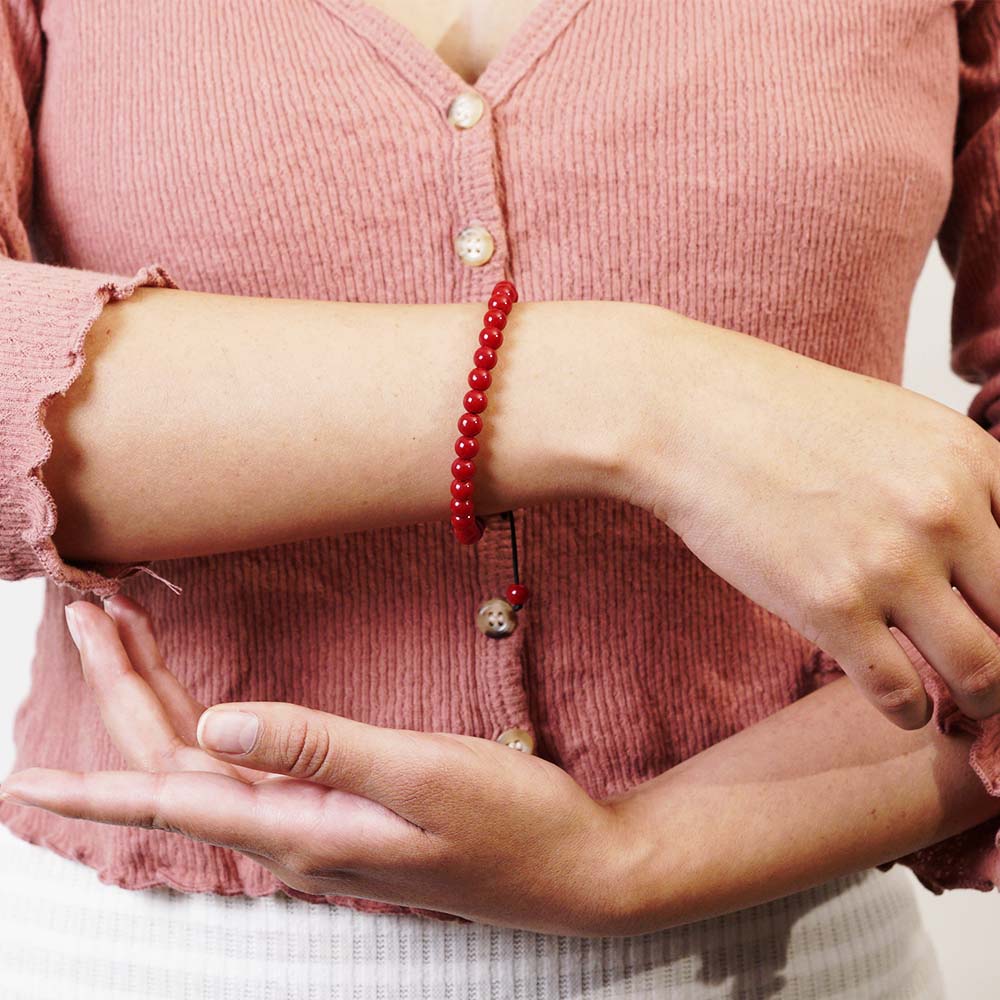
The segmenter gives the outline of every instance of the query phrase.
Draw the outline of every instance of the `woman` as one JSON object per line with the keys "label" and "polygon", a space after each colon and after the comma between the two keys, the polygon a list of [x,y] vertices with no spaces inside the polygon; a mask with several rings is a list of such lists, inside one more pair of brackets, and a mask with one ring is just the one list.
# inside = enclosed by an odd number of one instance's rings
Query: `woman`
{"label": "woman", "polygon": [[[4,939],[17,953],[24,996],[134,993],[535,996],[942,996],[940,979],[900,860],[932,890],[995,885],[1000,782],[998,449],[995,443],[999,32],[995,5],[915,0],[866,5],[774,3],[629,4],[557,0],[476,12],[455,35],[433,31],[431,5],[326,0],[232,5],[115,3],[4,0],[3,409],[5,418],[4,577],[47,576],[31,692],[16,720],[18,758],[0,812],[8,837]],[[954,370],[984,384],[967,418],[898,386],[909,295],[935,235],[956,274]],[[500,279],[517,285],[481,436],[475,505],[487,528],[475,546],[455,543],[443,501],[464,379],[486,301]],[[476,612],[520,573],[530,592],[513,629],[491,635]],[[185,947],[213,932],[194,964]]]}

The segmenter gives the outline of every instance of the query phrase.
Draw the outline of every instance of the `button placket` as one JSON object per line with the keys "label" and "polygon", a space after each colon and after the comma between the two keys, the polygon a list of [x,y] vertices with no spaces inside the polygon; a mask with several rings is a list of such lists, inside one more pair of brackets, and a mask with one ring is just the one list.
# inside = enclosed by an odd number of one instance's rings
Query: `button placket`
{"label": "button placket", "polygon": [[[507,276],[508,250],[501,203],[501,182],[494,117],[487,95],[472,89],[451,94],[440,105],[451,139],[456,215],[452,247],[458,299],[468,301],[482,299],[495,282]],[[512,556],[509,526],[502,512],[485,516],[486,531],[473,548],[481,591],[470,597],[469,628],[476,628],[476,671],[484,714],[492,726],[491,737],[521,752],[534,753],[536,740],[531,726],[527,693],[524,682],[523,651],[526,624],[523,612],[508,612],[503,590],[511,580]]]}
{"label": "button placket", "polygon": [[[477,629],[476,649],[476,670],[487,716],[493,723],[492,738],[523,752],[534,753],[535,739],[529,714],[529,706],[524,674],[524,654],[525,628],[530,627],[525,617],[527,609],[521,609],[516,627],[502,638],[493,638]],[[481,588],[480,600],[470,606],[470,619],[479,613],[480,607],[501,594],[510,576],[512,559],[509,529],[502,512],[485,516],[486,530],[474,549],[477,561],[477,574]]]}
{"label": "button placket", "polygon": [[459,298],[466,301],[482,298],[492,284],[504,277],[508,256],[500,193],[501,187],[497,157],[495,124],[491,109],[485,96],[471,88],[451,95],[442,108],[451,139],[456,214],[452,231],[452,250]]}

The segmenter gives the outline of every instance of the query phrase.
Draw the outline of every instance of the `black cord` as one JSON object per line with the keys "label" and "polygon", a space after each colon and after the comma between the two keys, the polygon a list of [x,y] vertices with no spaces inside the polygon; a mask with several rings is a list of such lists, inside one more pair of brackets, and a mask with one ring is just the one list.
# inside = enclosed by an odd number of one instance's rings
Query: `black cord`
{"label": "black cord", "polygon": [[[520,583],[519,576],[515,522],[514,514],[511,509],[503,513],[509,523],[511,540],[513,571],[513,583]],[[522,604],[511,605],[516,612],[524,606]]]}

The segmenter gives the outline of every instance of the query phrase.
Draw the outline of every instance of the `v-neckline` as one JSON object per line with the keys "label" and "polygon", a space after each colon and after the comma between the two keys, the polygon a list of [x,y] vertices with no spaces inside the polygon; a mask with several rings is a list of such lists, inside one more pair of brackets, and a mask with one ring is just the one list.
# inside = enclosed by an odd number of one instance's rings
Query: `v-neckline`
{"label": "v-neckline", "polygon": [[426,45],[406,26],[366,0],[319,0],[334,13],[340,15],[373,44],[392,59],[402,61],[405,72],[413,74],[414,82],[437,103],[464,91],[477,91],[492,107],[498,104],[573,17],[589,0],[540,0],[520,23],[473,83],[468,82],[436,52]]}

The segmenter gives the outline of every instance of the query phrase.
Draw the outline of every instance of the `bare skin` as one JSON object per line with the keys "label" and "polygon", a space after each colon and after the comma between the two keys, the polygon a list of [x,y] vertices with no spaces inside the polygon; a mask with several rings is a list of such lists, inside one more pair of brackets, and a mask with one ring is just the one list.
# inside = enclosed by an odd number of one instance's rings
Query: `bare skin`
{"label": "bare skin", "polygon": [[[399,305],[246,297],[161,288],[140,288],[130,298],[107,305],[83,345],[87,363],[65,396],[53,396],[44,420],[55,442],[41,472],[60,512],[53,542],[68,560],[124,561],[188,557],[402,524],[448,519],[457,422],[485,306],[481,303]],[[607,337],[644,337],[656,307],[616,302],[517,302],[510,313],[483,416],[474,495],[478,514],[580,495],[606,495],[620,481],[635,422],[598,418],[582,436],[566,408],[578,399],[600,413],[614,414],[627,389],[628,370],[599,378]]]}
{"label": "bare skin", "polygon": [[[140,605],[117,594],[104,611],[87,601],[74,602],[82,668],[110,734],[132,771],[83,773],[34,767],[14,774],[3,785],[8,801],[79,819],[164,830],[239,851],[266,867],[286,885],[308,893],[354,896],[440,910],[475,920],[551,933],[598,935],[639,934],[748,907],[897,857],[984,821],[1000,811],[967,765],[968,736],[944,737],[932,727],[909,733],[881,719],[844,677],[610,801],[594,801],[568,774],[549,762],[478,737],[388,729],[286,703],[233,703],[206,709],[177,681],[160,654],[151,620]],[[225,709],[238,709],[238,727],[227,735],[217,727]]]}
{"label": "bare skin", "polygon": [[371,5],[408,29],[420,43],[436,54],[444,63],[473,86],[487,66],[505,47],[531,11],[537,6],[537,0],[507,0],[502,4],[484,0],[422,0],[412,3],[402,0],[372,0]]}

